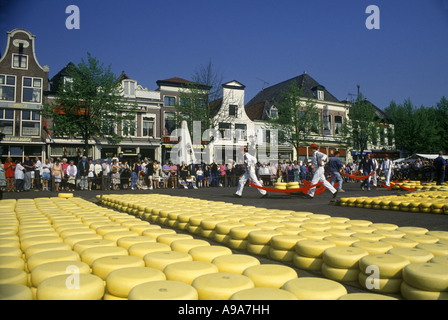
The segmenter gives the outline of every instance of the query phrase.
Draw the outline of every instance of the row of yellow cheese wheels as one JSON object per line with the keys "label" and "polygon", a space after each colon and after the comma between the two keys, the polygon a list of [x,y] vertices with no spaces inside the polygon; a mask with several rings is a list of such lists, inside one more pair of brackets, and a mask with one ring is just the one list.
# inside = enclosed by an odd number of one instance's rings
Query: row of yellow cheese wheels
{"label": "row of yellow cheese wheels", "polygon": [[[335,267],[334,263],[324,263],[323,255],[326,250],[335,246],[346,248],[348,252],[338,251],[337,255],[343,259],[353,251],[366,255],[383,254],[402,256],[414,256],[412,262],[444,262],[448,253],[448,232],[440,231],[429,231],[425,228],[401,227],[391,224],[374,224],[368,221],[342,218],[332,218],[327,215],[319,215],[303,212],[288,212],[284,210],[270,210],[251,207],[249,211],[257,211],[257,213],[242,214],[242,208],[227,204],[212,204],[194,200],[190,201],[173,197],[158,201],[155,197],[149,206],[142,202],[142,197],[137,205],[130,199],[124,201],[112,196],[103,198],[103,203],[137,214],[151,221],[167,225],[207,237],[235,249],[247,250],[251,254],[267,256],[281,262],[293,262],[297,268],[312,271],[321,271],[326,277],[342,282],[358,280],[365,288],[364,274],[358,266],[358,261],[349,268]],[[400,291],[399,286],[391,290],[389,285],[378,288],[376,292],[395,293]],[[185,209],[177,210],[175,204],[178,200],[186,205],[181,208],[192,208],[191,212]]]}
{"label": "row of yellow cheese wheels", "polygon": [[143,299],[147,300],[176,299],[282,299],[336,299],[385,298],[377,295],[349,295],[345,288],[337,282],[318,278],[298,278],[294,269],[281,265],[261,265],[258,259],[248,255],[233,254],[227,247],[215,246],[186,234],[178,234],[171,229],[165,229],[128,215],[100,208],[80,199],[62,200],[49,198],[32,201],[0,201],[2,227],[0,233],[0,299],[78,300],[95,299]]}
{"label": "row of yellow cheese wheels", "polygon": [[391,183],[391,185],[392,189],[397,190],[404,190],[399,186],[402,186],[406,188],[412,188],[416,190],[417,191],[448,191],[448,184],[444,182],[443,184],[439,185],[436,184],[436,182],[421,183],[421,181],[410,180],[408,181],[393,183]]}
{"label": "row of yellow cheese wheels", "polygon": [[415,193],[403,195],[372,197],[344,197],[337,200],[337,204],[342,206],[372,209],[376,209],[411,212],[421,212],[439,214],[448,214],[448,192],[438,193],[440,192],[426,192],[424,193]]}
{"label": "row of yellow cheese wheels", "polygon": [[295,189],[300,188],[299,182],[275,182],[274,185],[275,189],[284,190],[291,189]]}

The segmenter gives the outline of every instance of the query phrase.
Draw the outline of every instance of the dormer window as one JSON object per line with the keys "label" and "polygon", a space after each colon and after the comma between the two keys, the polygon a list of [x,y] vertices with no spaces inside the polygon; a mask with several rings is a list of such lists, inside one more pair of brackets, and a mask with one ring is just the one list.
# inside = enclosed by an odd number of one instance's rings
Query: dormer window
{"label": "dormer window", "polygon": [[277,118],[278,116],[278,111],[277,107],[273,106],[271,106],[269,114],[270,118]]}
{"label": "dormer window", "polygon": [[238,115],[238,106],[236,105],[229,105],[229,116],[237,117]]}
{"label": "dormer window", "polygon": [[320,100],[324,100],[324,91],[320,90],[317,90],[317,99]]}
{"label": "dormer window", "polygon": [[135,83],[134,81],[124,80],[123,83],[123,89],[124,95],[132,96],[135,95]]}
{"label": "dormer window", "polygon": [[14,68],[21,69],[27,69],[28,67],[28,63],[27,65],[28,60],[28,56],[21,54],[13,54],[13,59],[12,63],[13,63],[12,67]]}

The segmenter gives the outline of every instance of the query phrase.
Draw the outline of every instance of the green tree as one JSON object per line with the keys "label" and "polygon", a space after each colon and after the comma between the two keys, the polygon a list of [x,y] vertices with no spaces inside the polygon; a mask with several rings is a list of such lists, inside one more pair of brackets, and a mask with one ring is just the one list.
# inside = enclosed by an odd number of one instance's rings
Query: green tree
{"label": "green tree", "polygon": [[378,123],[382,122],[377,117],[376,111],[372,104],[366,100],[360,92],[355,102],[350,105],[348,117],[343,127],[342,141],[349,147],[351,147],[355,150],[359,150],[360,154],[367,150],[367,146],[377,141],[379,134]]}
{"label": "green tree", "polygon": [[313,138],[317,136],[322,128],[322,124],[320,120],[319,111],[312,97],[304,98],[303,91],[296,82],[292,82],[286,90],[282,91],[280,101],[275,101],[274,104],[278,110],[277,117],[270,117],[267,121],[267,128],[278,130],[278,140],[282,143],[287,143],[293,146],[299,155],[299,148],[305,143],[315,142]]}
{"label": "green tree", "polygon": [[135,124],[136,106],[130,104],[122,96],[122,90],[116,76],[111,71],[111,66],[106,67],[88,53],[86,62],[83,58],[77,66],[73,65],[68,66],[67,73],[70,80],[57,88],[54,104],[45,104],[40,112],[44,118],[52,119],[52,127],[58,134],[80,136],[84,143],[84,154],[87,155],[88,149],[88,141],[93,138],[101,137],[114,144],[118,143],[124,138],[120,133],[121,128],[125,128],[130,131],[135,130]]}
{"label": "green tree", "polygon": [[436,120],[437,118],[437,124],[436,124],[439,131],[440,144],[439,149],[445,151],[445,153],[448,153],[448,100],[446,97],[442,97],[440,101],[436,106],[435,109],[437,113]]}

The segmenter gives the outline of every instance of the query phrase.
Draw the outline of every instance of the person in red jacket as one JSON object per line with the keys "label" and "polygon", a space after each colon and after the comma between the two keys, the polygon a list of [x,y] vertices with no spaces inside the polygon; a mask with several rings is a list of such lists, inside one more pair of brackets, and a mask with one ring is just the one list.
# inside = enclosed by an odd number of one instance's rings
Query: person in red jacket
{"label": "person in red jacket", "polygon": [[12,159],[13,158],[8,158],[4,165],[6,181],[6,188],[7,192],[14,192],[14,176],[16,164],[15,163]]}

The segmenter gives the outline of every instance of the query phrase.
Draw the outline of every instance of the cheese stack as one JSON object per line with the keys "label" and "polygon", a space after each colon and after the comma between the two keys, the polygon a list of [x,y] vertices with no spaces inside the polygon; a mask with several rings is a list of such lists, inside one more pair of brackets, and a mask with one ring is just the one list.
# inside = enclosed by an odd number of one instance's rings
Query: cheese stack
{"label": "cheese stack", "polygon": [[445,263],[429,262],[427,263],[414,263],[406,266],[403,271],[403,281],[401,285],[401,295],[405,298],[411,300],[448,300],[448,269]]}
{"label": "cheese stack", "polygon": [[322,256],[323,260],[322,268],[321,270],[324,276],[330,279],[341,282],[353,282],[358,281],[358,277],[360,272],[359,265],[359,260],[368,255],[367,251],[360,248],[344,246],[339,246],[335,247],[332,247],[325,250]]}
{"label": "cheese stack", "polygon": [[293,257],[293,262],[296,267],[300,269],[311,271],[319,271],[322,269],[323,261],[322,257],[325,250],[332,247],[336,246],[333,242],[328,240],[312,239],[307,239],[298,241],[295,246],[295,253]]}

